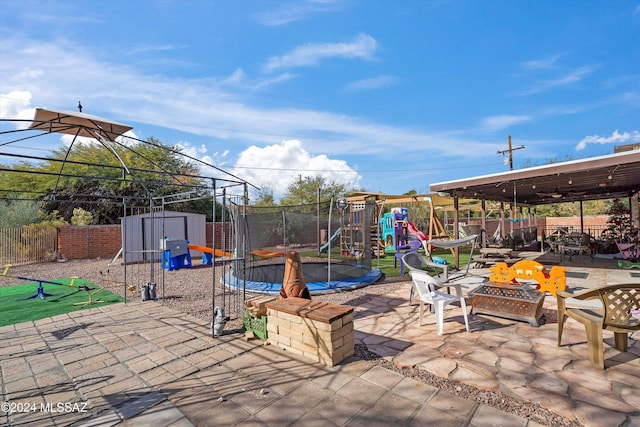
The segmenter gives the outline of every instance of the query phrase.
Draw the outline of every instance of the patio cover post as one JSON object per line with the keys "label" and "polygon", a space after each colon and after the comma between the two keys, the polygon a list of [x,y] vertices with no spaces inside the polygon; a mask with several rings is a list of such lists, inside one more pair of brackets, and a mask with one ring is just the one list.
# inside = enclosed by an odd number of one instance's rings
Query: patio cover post
{"label": "patio cover post", "polygon": [[479,247],[483,248],[487,247],[487,236],[488,236],[487,232],[486,209],[486,200],[482,198],[481,203],[481,227],[482,229],[480,234],[481,238],[481,246]]}
{"label": "patio cover post", "polygon": [[[453,199],[454,207],[454,240],[460,239],[459,238],[459,200],[458,196],[454,196],[454,201]],[[456,269],[459,269],[459,249],[456,247],[454,250],[454,255],[455,265]]]}
{"label": "patio cover post", "polygon": [[500,202],[500,232],[501,244],[505,243],[504,242],[505,236],[505,229],[504,225],[505,221],[505,217],[504,202]]}

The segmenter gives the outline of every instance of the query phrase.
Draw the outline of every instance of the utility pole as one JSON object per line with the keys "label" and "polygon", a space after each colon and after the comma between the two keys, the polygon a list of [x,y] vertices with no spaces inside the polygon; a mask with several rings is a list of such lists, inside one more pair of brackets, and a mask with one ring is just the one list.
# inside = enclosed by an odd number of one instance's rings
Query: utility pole
{"label": "utility pole", "polygon": [[513,151],[526,148],[522,145],[518,147],[512,148],[512,147],[511,135],[508,136],[508,149],[506,150],[499,150],[498,149],[497,154],[504,154],[508,152],[509,154],[509,158],[508,156],[509,162],[510,170],[513,170]]}

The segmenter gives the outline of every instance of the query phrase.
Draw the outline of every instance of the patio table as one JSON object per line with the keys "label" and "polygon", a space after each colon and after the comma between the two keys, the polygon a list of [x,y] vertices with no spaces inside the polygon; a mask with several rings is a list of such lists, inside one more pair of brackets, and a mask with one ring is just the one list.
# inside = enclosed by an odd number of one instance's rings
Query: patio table
{"label": "patio table", "polygon": [[513,251],[509,248],[480,248],[480,255],[473,257],[474,265],[477,268],[482,268],[494,265],[499,262],[505,262],[507,265],[511,265],[521,260],[523,258],[512,258]]}

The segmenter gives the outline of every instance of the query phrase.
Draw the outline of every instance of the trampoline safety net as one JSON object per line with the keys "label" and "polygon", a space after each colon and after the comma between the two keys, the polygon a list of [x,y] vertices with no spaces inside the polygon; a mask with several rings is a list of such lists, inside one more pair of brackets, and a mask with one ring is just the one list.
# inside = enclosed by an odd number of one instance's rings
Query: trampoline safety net
{"label": "trampoline safety net", "polygon": [[[244,270],[234,272],[235,282],[230,285],[263,292],[270,292],[281,286],[285,260],[284,256],[287,252],[294,251],[299,253],[302,261],[305,280],[313,293],[314,289],[310,285],[318,282],[316,293],[325,288],[333,288],[332,282],[351,283],[354,287],[363,276],[368,283],[372,283],[372,253],[371,244],[377,240],[377,226],[373,217],[375,204],[371,203],[350,204],[344,209],[338,209],[335,204],[331,208],[331,201],[317,204],[290,206],[264,207],[248,207],[243,221],[239,221],[238,234],[245,237]],[[256,284],[258,289],[251,289]],[[374,275],[376,280],[380,275]]]}

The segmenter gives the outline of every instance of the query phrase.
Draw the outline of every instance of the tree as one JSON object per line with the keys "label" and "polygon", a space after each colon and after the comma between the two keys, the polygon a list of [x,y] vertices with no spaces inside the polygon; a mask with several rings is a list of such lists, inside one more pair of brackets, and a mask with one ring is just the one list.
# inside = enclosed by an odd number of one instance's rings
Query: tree
{"label": "tree", "polygon": [[33,224],[43,219],[44,215],[41,202],[32,200],[8,200],[4,201],[0,201],[0,227],[16,227]]}
{"label": "tree", "polygon": [[332,196],[339,197],[351,191],[345,184],[341,184],[334,181],[328,183],[323,177],[317,176],[308,176],[304,178],[300,177],[291,181],[287,188],[286,194],[280,201],[280,205],[313,205],[317,203],[318,197],[318,188],[320,191],[320,200],[325,201],[330,200]]}
{"label": "tree", "polygon": [[117,223],[124,214],[123,200],[131,207],[148,206],[151,198],[180,193],[194,192],[195,196],[183,202],[172,204],[170,209],[206,214],[210,220],[212,216],[212,199],[199,199],[207,196],[206,181],[198,176],[200,170],[177,149],[151,138],[131,145],[75,144],[70,147],[62,147],[54,151],[51,157],[37,164],[21,162],[0,173],[0,190],[17,198],[35,199],[44,202],[43,209],[47,214],[58,210],[65,220],[70,221],[76,208],[80,208],[92,214],[96,224]]}
{"label": "tree", "polygon": [[633,226],[630,210],[625,203],[621,202],[619,199],[615,199],[609,211],[609,218],[607,222],[607,229],[602,234],[612,241],[619,242],[633,242],[637,237],[638,231]]}
{"label": "tree", "polygon": [[250,204],[253,206],[264,207],[270,207],[277,206],[274,196],[273,191],[268,189],[266,190],[260,190],[257,195],[256,201]]}
{"label": "tree", "polygon": [[[555,217],[578,216],[580,215],[580,206],[579,202],[569,202],[567,203],[556,203],[538,206],[536,208],[536,212],[539,217]],[[591,200],[583,202],[583,215],[599,215],[607,213],[612,203],[610,200]]]}
{"label": "tree", "polygon": [[74,208],[73,213],[71,220],[71,225],[78,226],[82,226],[91,225],[93,222],[93,215],[89,212],[88,212],[81,208]]}

